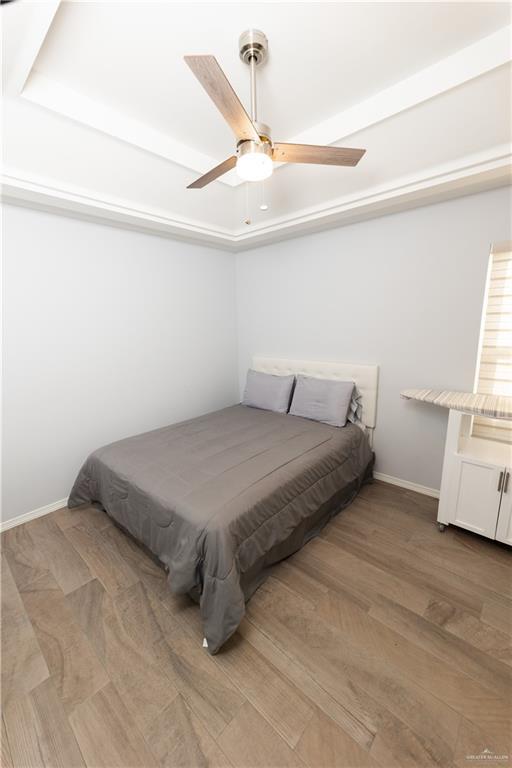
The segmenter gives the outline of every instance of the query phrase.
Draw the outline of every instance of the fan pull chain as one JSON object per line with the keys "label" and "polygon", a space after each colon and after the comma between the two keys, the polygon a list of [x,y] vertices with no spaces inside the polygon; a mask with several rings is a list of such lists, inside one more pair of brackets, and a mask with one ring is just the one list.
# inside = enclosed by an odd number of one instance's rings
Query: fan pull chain
{"label": "fan pull chain", "polygon": [[249,205],[249,182],[245,182],[245,217],[244,222],[246,225],[250,225],[251,223]]}
{"label": "fan pull chain", "polygon": [[261,183],[261,194],[260,203],[259,207],[261,211],[267,211],[269,207],[268,203],[266,199],[266,192],[265,183],[264,179]]}

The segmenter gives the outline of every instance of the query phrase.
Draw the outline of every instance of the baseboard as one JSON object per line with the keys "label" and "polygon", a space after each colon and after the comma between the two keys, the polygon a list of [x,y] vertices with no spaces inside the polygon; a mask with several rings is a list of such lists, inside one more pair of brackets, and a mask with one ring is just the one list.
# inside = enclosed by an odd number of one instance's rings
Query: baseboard
{"label": "baseboard", "polygon": [[[63,507],[67,506],[67,498],[65,498],[0,523],[0,533],[14,527],[50,513]],[[420,485],[412,482],[374,471],[374,478],[381,481],[423,494],[435,498],[439,498],[439,490]]]}
{"label": "baseboard", "polygon": [[439,498],[440,494],[439,490],[418,484],[399,478],[378,472],[374,472],[374,478],[378,480],[410,490],[435,498]]}
{"label": "baseboard", "polygon": [[68,499],[65,498],[15,517],[0,523],[0,533],[11,528],[45,515],[67,506]]}

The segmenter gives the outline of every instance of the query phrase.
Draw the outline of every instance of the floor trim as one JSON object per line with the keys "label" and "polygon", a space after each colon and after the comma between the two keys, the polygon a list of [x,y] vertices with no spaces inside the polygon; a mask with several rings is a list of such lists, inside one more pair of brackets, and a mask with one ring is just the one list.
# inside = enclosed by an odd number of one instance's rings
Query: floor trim
{"label": "floor trim", "polygon": [[374,478],[381,481],[404,488],[405,489],[414,491],[421,494],[435,498],[439,498],[440,494],[439,490],[418,484],[399,478],[378,472],[374,472]]}
{"label": "floor trim", "polygon": [[65,498],[52,503],[7,520],[0,523],[0,532],[4,531],[50,513],[67,506],[68,499]]}
{"label": "floor trim", "polygon": [[[63,507],[67,506],[67,498],[65,498],[0,523],[0,532],[4,531],[55,511]],[[432,497],[439,498],[439,490],[431,488],[398,478],[381,473],[375,471],[374,476],[375,479]]]}

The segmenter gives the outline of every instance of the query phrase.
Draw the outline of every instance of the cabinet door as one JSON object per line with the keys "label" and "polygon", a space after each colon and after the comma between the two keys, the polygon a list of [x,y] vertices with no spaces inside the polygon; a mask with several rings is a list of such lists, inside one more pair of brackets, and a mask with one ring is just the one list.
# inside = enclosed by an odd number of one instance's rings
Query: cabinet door
{"label": "cabinet door", "polygon": [[498,523],[496,533],[496,539],[507,544],[512,545],[512,467],[507,467],[506,470],[507,473],[504,485],[499,512]]}
{"label": "cabinet door", "polygon": [[466,458],[461,458],[460,463],[453,523],[481,535],[495,539],[495,534],[501,493],[500,474],[502,479],[504,474],[503,468],[485,464]]}

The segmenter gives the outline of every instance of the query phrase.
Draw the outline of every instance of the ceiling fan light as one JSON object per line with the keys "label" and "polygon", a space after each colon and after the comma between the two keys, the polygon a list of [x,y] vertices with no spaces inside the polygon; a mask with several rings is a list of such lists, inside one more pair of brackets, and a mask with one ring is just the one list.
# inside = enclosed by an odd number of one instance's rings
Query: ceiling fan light
{"label": "ceiling fan light", "polygon": [[271,153],[271,147],[267,143],[257,144],[251,141],[246,141],[241,144],[239,148],[239,155],[237,159],[236,168],[238,175],[242,180],[254,182],[261,181],[271,176],[273,169],[273,163]]}

